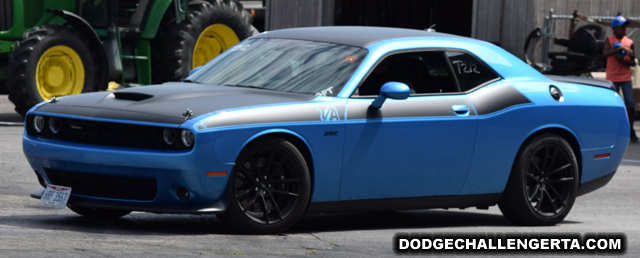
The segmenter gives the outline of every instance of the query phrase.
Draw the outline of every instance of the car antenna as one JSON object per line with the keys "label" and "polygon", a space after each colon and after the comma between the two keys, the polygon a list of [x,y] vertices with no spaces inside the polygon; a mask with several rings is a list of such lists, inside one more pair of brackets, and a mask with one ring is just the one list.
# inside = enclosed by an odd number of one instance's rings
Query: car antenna
{"label": "car antenna", "polygon": [[431,32],[436,32],[435,26],[436,28],[436,24],[432,24],[429,28],[425,29],[426,31]]}

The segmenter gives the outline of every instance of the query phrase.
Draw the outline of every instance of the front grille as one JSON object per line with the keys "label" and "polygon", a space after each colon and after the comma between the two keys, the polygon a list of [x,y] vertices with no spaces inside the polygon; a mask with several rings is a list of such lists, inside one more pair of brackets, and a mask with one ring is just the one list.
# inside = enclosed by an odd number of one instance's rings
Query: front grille
{"label": "front grille", "polygon": [[157,190],[157,183],[155,179],[149,178],[141,178],[116,176],[70,172],[52,169],[45,169],[46,172],[52,184],[71,187],[73,194],[105,198],[133,200],[148,201],[155,199]]}
{"label": "front grille", "polygon": [[169,128],[141,125],[94,121],[64,118],[59,118],[60,128],[59,132],[54,133],[48,128],[51,122],[50,117],[45,117],[44,129],[41,133],[37,133],[34,129],[33,120],[34,116],[30,115],[27,120],[27,133],[36,137],[63,141],[99,145],[123,147],[174,150],[190,150],[192,146],[184,146],[179,139],[174,141],[173,145],[168,145],[163,139],[163,129],[174,130],[176,134],[180,134],[177,130]]}
{"label": "front grille", "polygon": [[0,0],[0,31],[6,31],[10,29],[12,25],[12,0]]}

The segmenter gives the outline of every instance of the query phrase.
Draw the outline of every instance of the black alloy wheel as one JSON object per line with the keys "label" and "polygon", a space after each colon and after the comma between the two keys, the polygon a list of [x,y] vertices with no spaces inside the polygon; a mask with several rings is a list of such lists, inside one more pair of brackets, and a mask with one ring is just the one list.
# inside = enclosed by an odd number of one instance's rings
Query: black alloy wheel
{"label": "black alloy wheel", "polygon": [[500,209],[508,220],[520,225],[553,225],[563,220],[569,212],[576,198],[579,184],[579,171],[577,159],[569,143],[561,137],[551,134],[546,134],[534,138],[528,142],[518,155],[507,186],[499,205]]}
{"label": "black alloy wheel", "polygon": [[256,142],[247,147],[238,158],[228,185],[227,198],[228,203],[227,213],[217,215],[222,221],[234,230],[246,233],[268,234],[281,232],[292,226],[300,217],[306,209],[310,194],[310,178],[308,166],[302,154],[293,144],[283,139],[271,138]]}

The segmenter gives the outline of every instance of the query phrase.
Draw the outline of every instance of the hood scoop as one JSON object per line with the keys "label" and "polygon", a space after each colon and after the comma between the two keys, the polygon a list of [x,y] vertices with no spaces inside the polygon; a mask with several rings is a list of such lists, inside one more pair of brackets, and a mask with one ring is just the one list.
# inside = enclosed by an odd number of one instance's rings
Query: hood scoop
{"label": "hood scoop", "polygon": [[149,94],[144,93],[134,92],[114,92],[113,95],[114,95],[116,99],[125,100],[136,101],[140,101],[151,98],[154,96]]}

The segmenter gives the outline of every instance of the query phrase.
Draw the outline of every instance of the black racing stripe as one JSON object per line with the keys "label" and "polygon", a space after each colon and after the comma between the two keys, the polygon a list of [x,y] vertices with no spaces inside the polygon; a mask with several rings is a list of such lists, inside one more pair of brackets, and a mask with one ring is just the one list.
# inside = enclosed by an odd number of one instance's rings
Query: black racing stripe
{"label": "black racing stripe", "polygon": [[88,117],[161,123],[178,124],[182,123],[187,119],[184,115],[189,108],[192,114],[189,119],[215,111],[253,106],[271,105],[303,102],[313,100],[316,96],[309,94],[288,93],[257,89],[188,83],[167,83],[167,84],[124,89],[113,92],[99,92],[68,96],[60,99],[54,103],[49,103],[39,107],[37,111]]}
{"label": "black racing stripe", "polygon": [[498,86],[484,89],[468,94],[469,97],[474,105],[478,115],[484,115],[493,113],[514,106],[524,104],[531,104],[532,102],[516,89],[511,86]]}
{"label": "black racing stripe", "polygon": [[236,125],[271,123],[294,122],[302,122],[306,121],[315,122],[335,122],[344,120],[344,105],[307,104],[298,106],[283,106],[265,107],[254,109],[241,110],[232,112],[218,114],[202,124],[199,129]]}
{"label": "black racing stripe", "polygon": [[428,96],[418,97],[414,100],[392,101],[387,101],[383,104],[382,109],[371,108],[369,102],[352,104],[349,105],[348,116],[349,120],[357,119],[386,118],[413,117],[426,117],[449,116],[456,116],[451,106],[458,105],[466,105],[470,111],[469,115],[476,115],[469,101],[464,97],[449,99],[435,99],[438,97]]}

